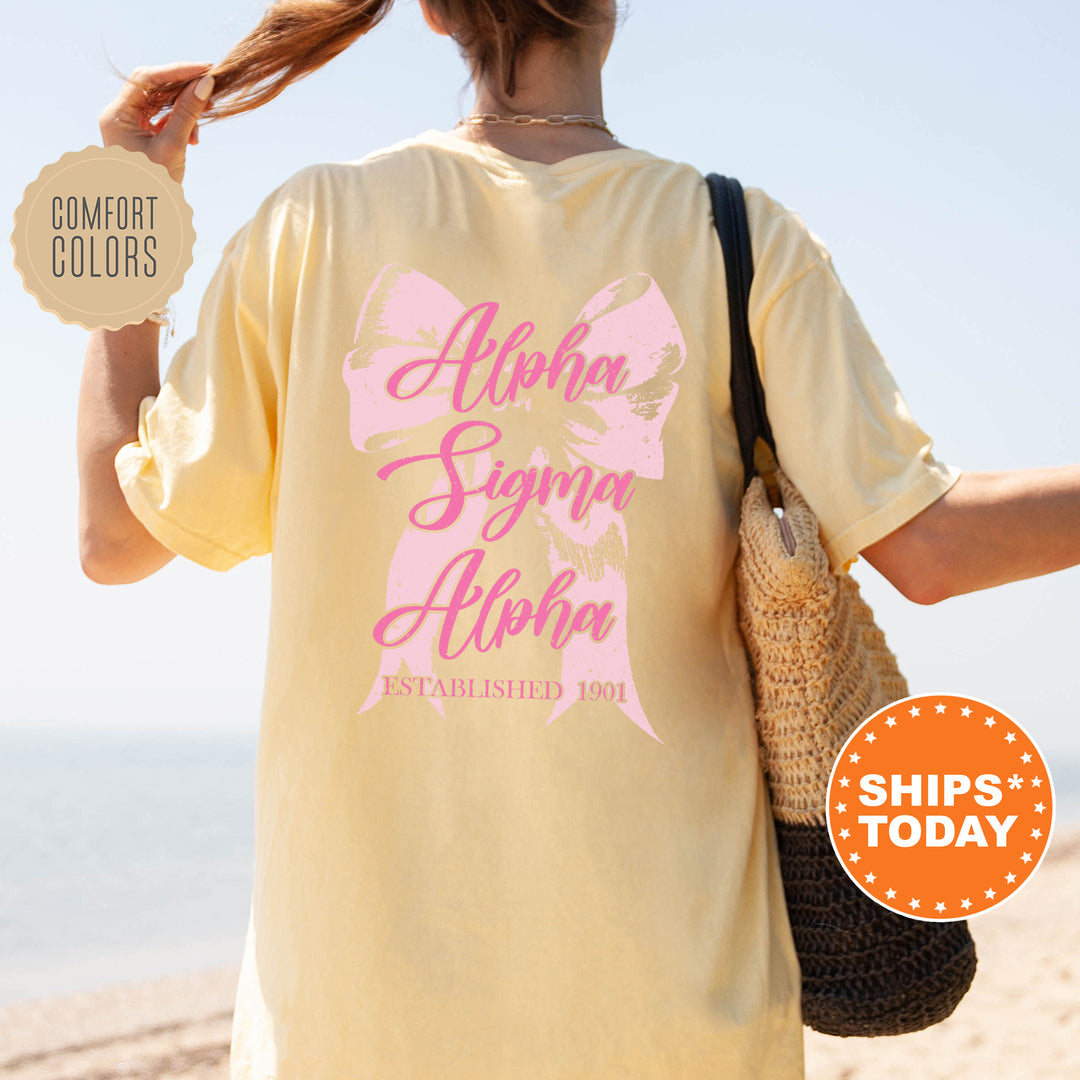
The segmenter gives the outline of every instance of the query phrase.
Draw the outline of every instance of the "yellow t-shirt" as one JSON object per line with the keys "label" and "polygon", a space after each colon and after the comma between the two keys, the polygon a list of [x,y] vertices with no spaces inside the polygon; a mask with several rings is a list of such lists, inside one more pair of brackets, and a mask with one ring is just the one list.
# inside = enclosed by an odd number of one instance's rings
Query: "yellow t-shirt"
{"label": "yellow t-shirt", "polygon": [[[756,743],[747,665],[736,625],[733,569],[742,475],[728,392],[729,348],[723,261],[704,178],[694,167],[633,148],[587,153],[545,166],[431,130],[360,159],[305,167],[268,196],[229,243],[203,302],[196,334],[176,351],[158,395],[140,403],[138,439],[116,453],[118,480],[134,513],[164,545],[217,571],[272,551],[272,613],[256,774],[256,873],[233,1032],[232,1080],[797,1080],[803,1072],[798,979]],[[936,461],[819,242],[795,214],[752,187],[746,192],[756,268],[749,315],[781,461],[818,515],[836,568],[944,494],[960,473]]]}

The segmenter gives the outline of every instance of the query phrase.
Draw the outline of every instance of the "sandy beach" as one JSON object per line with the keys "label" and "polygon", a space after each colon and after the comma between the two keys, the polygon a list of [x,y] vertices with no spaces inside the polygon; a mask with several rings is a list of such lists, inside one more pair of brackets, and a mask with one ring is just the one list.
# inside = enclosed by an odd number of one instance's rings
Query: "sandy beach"
{"label": "sandy beach", "polygon": [[[926,1032],[893,1038],[841,1040],[806,1031],[807,1080],[1014,1080],[1073,1080],[1080,1075],[1080,828],[1057,831],[1044,864],[1020,894],[1000,908],[971,922],[980,961],[974,986],[951,1018]],[[42,999],[0,1008],[0,1077],[11,1080],[227,1080],[231,1013],[239,968],[230,966],[147,982],[131,983],[86,993]]]}

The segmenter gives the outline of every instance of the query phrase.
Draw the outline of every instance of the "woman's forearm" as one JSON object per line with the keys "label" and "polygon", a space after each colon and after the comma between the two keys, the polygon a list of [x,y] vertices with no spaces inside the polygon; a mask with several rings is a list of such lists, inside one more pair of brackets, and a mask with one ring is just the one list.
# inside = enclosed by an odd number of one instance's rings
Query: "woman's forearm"
{"label": "woman's forearm", "polygon": [[948,492],[910,522],[861,554],[908,597],[926,603],[1080,565],[1080,464],[995,472],[965,472]]}
{"label": "woman's forearm", "polygon": [[1074,465],[996,472],[965,473],[947,496],[949,513],[943,527],[948,530],[946,541],[951,554],[953,595],[1054,572],[1080,563],[1080,465]]}
{"label": "woman's forearm", "polygon": [[[80,561],[88,577],[105,584],[140,580],[168,562],[174,554],[158,542],[129,510],[115,472],[115,456],[122,444],[137,441],[139,405],[143,397],[159,394],[158,325],[149,321],[112,331],[99,329],[91,331],[80,387],[77,428],[78,463],[80,483],[79,522]],[[165,168],[178,184],[183,182],[187,146],[198,142],[197,123],[213,90],[214,78],[207,73],[212,64],[184,62],[136,69],[116,97],[98,116],[103,145],[143,154]],[[188,80],[184,89],[170,103],[154,99],[153,88],[170,85],[176,80]],[[171,106],[165,120],[152,122],[165,103]]]}
{"label": "woman's forearm", "polygon": [[80,385],[77,425],[77,450],[80,487],[79,510],[79,542],[81,563],[86,571],[105,565],[110,554],[131,544],[132,540],[146,531],[132,513],[119,486],[113,459],[121,446],[138,438],[139,403],[146,395],[156,395],[160,389],[158,349],[160,326],[148,321],[115,331],[95,329],[90,334]]}

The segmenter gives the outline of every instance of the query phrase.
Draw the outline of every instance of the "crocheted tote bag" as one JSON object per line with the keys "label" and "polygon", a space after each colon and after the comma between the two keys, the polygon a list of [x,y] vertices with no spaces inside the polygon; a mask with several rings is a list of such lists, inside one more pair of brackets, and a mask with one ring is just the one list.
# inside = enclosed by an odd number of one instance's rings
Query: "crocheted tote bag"
{"label": "crocheted tote bag", "polygon": [[814,513],[778,464],[748,323],[748,300],[753,268],[743,189],[737,180],[713,174],[706,176],[726,264],[732,352],[731,390],[746,480],[736,565],[739,624],[751,665],[762,766],[770,789],[780,864],[792,933],[801,968],[803,1023],[821,1032],[841,1036],[893,1035],[921,1030],[949,1017],[972,983],[976,966],[975,948],[966,921],[933,922],[910,919],[879,905],[852,883],[832,849],[825,822],[827,784],[834,761],[851,731],[875,711],[910,694],[906,682],[852,576],[831,571]]}

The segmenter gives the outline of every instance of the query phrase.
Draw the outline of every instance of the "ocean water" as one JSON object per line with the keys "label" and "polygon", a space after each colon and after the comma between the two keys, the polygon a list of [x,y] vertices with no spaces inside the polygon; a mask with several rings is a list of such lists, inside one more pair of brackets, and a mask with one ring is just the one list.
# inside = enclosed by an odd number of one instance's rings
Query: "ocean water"
{"label": "ocean water", "polygon": [[0,1004],[241,962],[253,874],[253,797],[256,734],[133,733],[0,727]]}
{"label": "ocean water", "polygon": [[[253,793],[256,734],[142,733],[0,727],[0,1004],[238,963],[242,957],[253,870]],[[1057,827],[1080,825],[1080,762],[1048,754],[1058,800]]]}

